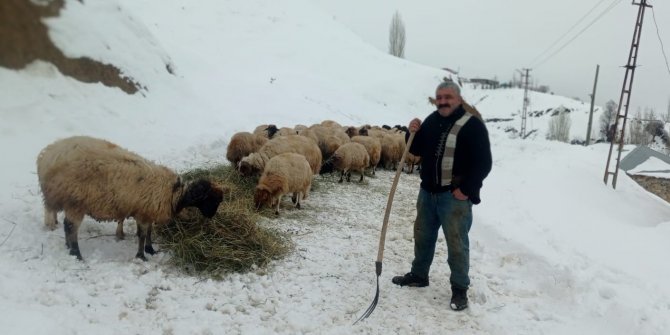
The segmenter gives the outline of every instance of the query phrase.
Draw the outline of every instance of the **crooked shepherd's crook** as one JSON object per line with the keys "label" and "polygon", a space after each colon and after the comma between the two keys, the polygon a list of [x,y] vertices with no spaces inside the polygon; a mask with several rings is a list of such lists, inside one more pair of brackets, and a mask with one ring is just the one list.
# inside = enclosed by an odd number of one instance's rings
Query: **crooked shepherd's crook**
{"label": "crooked shepherd's crook", "polygon": [[376,277],[377,284],[375,296],[371,304],[363,314],[353,323],[355,324],[360,321],[369,317],[376,307],[379,299],[379,280],[382,270],[382,262],[385,242],[385,238],[392,204],[394,195],[401,172],[404,166],[406,157],[415,135],[415,133],[411,132],[401,159],[398,165],[396,172],[389,195],[382,227],[379,244],[377,259],[375,263],[375,266],[377,278]]}

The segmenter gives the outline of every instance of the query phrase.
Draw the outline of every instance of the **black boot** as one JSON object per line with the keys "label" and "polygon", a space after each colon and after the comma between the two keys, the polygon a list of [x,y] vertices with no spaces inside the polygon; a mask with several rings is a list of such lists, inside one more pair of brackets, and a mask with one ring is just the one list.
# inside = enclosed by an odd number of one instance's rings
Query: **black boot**
{"label": "black boot", "polygon": [[452,296],[450,304],[451,309],[455,311],[460,311],[468,307],[467,288],[463,289],[452,285],[451,290],[452,288]]}
{"label": "black boot", "polygon": [[397,276],[392,278],[392,282],[397,285],[403,286],[416,287],[425,287],[429,285],[429,281],[428,278],[422,278],[410,272],[402,276]]}

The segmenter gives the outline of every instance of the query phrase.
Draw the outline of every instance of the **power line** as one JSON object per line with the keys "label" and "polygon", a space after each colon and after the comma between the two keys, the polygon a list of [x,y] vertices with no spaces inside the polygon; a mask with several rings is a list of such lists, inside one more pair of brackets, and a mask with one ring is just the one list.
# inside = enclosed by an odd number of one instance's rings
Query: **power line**
{"label": "power line", "polygon": [[623,0],[615,0],[602,12],[592,21],[576,35],[565,43],[557,50],[540,62],[533,67],[536,68],[543,64],[552,58],[582,34],[589,28],[594,24],[607,13]]}
{"label": "power line", "polygon": [[665,62],[668,73],[670,76],[670,65],[669,65],[667,56],[665,52],[663,43],[657,23],[655,16],[655,12],[653,8],[654,7],[651,7],[652,11],[652,15],[658,38],[661,46],[661,50],[664,57]]}
{"label": "power line", "polygon": [[567,35],[578,25],[590,14],[602,3],[606,0],[601,0],[595,5],[585,14],[562,35],[557,39],[546,49],[532,60],[531,64],[543,56],[549,51],[559,42]]}

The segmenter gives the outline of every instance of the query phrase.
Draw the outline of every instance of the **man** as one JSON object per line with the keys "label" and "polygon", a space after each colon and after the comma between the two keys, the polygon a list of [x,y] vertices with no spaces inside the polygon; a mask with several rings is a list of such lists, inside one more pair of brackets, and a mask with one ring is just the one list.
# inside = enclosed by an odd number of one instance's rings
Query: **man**
{"label": "man", "polygon": [[472,205],[480,203],[480,190],[483,180],[491,170],[492,160],[487,129],[480,118],[465,110],[458,85],[447,80],[436,88],[436,104],[438,109],[427,117],[423,123],[418,119],[413,119],[408,126],[410,132],[417,132],[409,151],[413,154],[422,157],[421,168],[421,183],[417,203],[417,215],[414,227],[414,258],[410,272],[403,276],[397,276],[392,279],[393,283],[401,286],[424,287],[429,285],[429,270],[433,260],[439,228],[442,227],[448,247],[448,264],[451,271],[450,279],[452,294],[450,306],[453,310],[462,310],[468,307],[467,291],[470,283],[469,274],[469,242],[468,235],[472,222]]}

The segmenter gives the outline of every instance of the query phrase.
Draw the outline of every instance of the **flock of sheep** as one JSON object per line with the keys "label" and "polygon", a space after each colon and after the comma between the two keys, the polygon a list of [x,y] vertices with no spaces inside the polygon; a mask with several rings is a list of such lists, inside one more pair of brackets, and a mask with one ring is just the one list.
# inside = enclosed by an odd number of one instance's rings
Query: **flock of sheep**
{"label": "flock of sheep", "polygon": [[[274,125],[260,125],[252,132],[240,132],[233,135],[227,148],[227,158],[243,176],[260,176],[254,198],[257,209],[264,205],[277,208],[274,213],[278,214],[282,195],[291,194],[295,207],[300,208],[300,201],[306,198],[310,189],[314,174],[340,171],[339,183],[346,177],[349,182],[353,171],[360,174],[360,182],[364,180],[365,171],[369,169],[373,175],[378,166],[391,169],[396,168],[405,150],[405,137],[406,127],[396,126],[392,128],[388,126],[381,127],[366,125],[360,127],[342,126],[335,121],[327,120],[311,126],[298,125],[292,128],[286,127],[278,128]],[[421,158],[408,153],[406,160],[410,173]]]}
{"label": "flock of sheep", "polygon": [[[44,221],[48,229],[55,229],[58,223],[56,214],[62,210],[65,214],[63,222],[66,244],[70,254],[82,259],[78,243],[78,231],[85,214],[99,221],[117,221],[117,238],[123,238],[123,221],[132,216],[137,222],[138,249],[135,257],[146,260],[145,253],[154,254],[151,237],[153,224],[166,224],[185,207],[197,207],[205,217],[212,218],[223,198],[223,190],[208,180],[202,179],[186,183],[175,172],[105,140],[84,136],[76,136],[59,140],[47,146],[38,154],[37,171],[45,208]],[[263,205],[275,206],[278,215],[282,195],[291,194],[296,208],[308,196],[314,175],[325,172],[340,171],[340,183],[345,176],[349,182],[352,171],[359,173],[362,183],[366,169],[374,175],[377,166],[395,169],[405,149],[405,128],[383,126],[344,127],[329,120],[309,127],[300,125],[290,128],[278,128],[273,125],[260,125],[253,133],[241,132],[233,135],[227,149],[227,158],[243,176],[260,176],[253,200],[258,208]],[[420,158],[408,154],[407,163],[411,171]]]}

